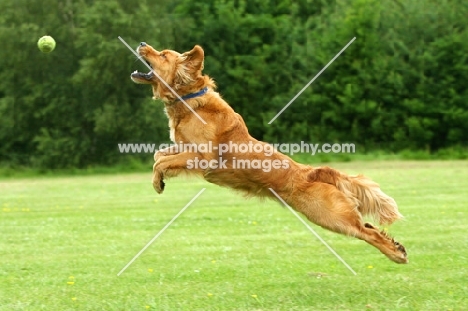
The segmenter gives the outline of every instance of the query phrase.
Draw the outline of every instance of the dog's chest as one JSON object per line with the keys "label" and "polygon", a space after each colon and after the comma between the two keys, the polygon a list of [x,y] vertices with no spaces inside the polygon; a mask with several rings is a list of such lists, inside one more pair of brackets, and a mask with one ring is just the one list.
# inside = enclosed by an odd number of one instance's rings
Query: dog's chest
{"label": "dog's chest", "polygon": [[169,124],[170,128],[169,130],[170,140],[176,144],[181,143],[193,143],[197,144],[206,142],[207,138],[204,134],[203,127],[193,122],[187,122],[189,123],[182,122],[178,122],[170,121]]}
{"label": "dog's chest", "polygon": [[169,123],[170,128],[169,132],[170,138],[171,141],[177,144],[178,143],[191,143],[190,138],[187,132],[187,131],[190,132],[190,129],[186,126],[180,122],[175,122],[172,119]]}
{"label": "dog's chest", "polygon": [[175,129],[170,123],[170,140],[175,143],[176,143],[175,133]]}
{"label": "dog's chest", "polygon": [[[189,143],[194,144],[204,143],[209,140],[214,138],[211,136],[207,136],[207,133],[215,132],[212,125],[205,126],[190,112],[183,111],[183,113],[177,110],[173,107],[166,107],[166,114],[169,120],[169,132],[170,140],[174,143]],[[208,131],[207,132],[207,127],[212,130]]]}

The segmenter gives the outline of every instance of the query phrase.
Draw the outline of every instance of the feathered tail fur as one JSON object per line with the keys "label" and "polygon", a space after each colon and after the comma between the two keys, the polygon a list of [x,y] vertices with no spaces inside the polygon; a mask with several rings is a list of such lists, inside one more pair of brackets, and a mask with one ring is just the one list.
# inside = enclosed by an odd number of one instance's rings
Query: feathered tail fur
{"label": "feathered tail fur", "polygon": [[307,180],[312,181],[333,184],[349,198],[356,202],[357,207],[362,216],[369,216],[375,219],[381,224],[390,224],[399,219],[404,217],[399,213],[397,205],[394,199],[384,193],[380,188],[378,184],[366,177],[361,175],[354,176],[350,176],[328,167],[320,167],[313,170],[309,175]]}

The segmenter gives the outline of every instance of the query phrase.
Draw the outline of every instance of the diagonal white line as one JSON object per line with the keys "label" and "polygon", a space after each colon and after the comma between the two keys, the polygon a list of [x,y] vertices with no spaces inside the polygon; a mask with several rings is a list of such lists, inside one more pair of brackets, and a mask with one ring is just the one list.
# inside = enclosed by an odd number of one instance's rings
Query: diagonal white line
{"label": "diagonal white line", "polygon": [[202,117],[195,112],[192,107],[191,107],[165,82],[148,64],[142,60],[140,55],[124,41],[124,39],[119,36],[118,37],[118,38],[132,53],[136,55],[138,59],[140,59],[145,66],[149,68],[152,73],[177,97],[180,101],[184,103],[191,112],[194,113],[203,124],[207,124]]}
{"label": "diagonal white line", "polygon": [[356,276],[356,272],[338,255],[315,231],[286,203],[272,188],[269,188],[270,191],[288,208],[291,212],[294,215],[319,239],[339,260]]}
{"label": "diagonal white line", "polygon": [[182,208],[180,212],[173,217],[172,220],[167,223],[166,226],[161,229],[155,237],[148,242],[142,250],[135,255],[132,259],[116,276],[120,276],[137,258],[155,241],[172,223],[190,206],[206,189],[207,188],[204,188]]}
{"label": "diagonal white line", "polygon": [[283,109],[279,112],[277,114],[268,124],[270,124],[284,112],[310,85],[327,69],[329,65],[335,61],[353,42],[356,38],[357,37],[354,37],[334,58],[305,86],[297,93]]}

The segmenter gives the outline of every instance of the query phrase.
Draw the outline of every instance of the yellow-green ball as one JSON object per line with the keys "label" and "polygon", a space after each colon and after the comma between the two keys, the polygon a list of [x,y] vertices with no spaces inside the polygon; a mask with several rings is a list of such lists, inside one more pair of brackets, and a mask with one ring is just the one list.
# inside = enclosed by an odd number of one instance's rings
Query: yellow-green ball
{"label": "yellow-green ball", "polygon": [[50,36],[42,36],[38,41],[38,46],[41,52],[45,53],[49,53],[53,51],[55,49],[56,43],[54,39]]}

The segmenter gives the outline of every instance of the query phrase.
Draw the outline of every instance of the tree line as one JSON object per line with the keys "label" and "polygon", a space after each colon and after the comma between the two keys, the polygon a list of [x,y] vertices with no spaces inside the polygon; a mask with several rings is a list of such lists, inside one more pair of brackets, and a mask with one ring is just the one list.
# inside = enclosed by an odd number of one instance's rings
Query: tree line
{"label": "tree line", "polygon": [[[199,43],[205,50],[205,73],[214,78],[221,94],[245,120],[253,137],[272,143],[306,141],[320,143],[353,142],[363,151],[376,150],[395,152],[408,149],[434,152],[448,148],[466,148],[468,128],[468,28],[466,22],[468,3],[462,0],[429,0],[411,1],[389,0],[208,0],[204,1],[182,0],[171,1],[113,0],[104,1],[74,0],[12,1],[0,0],[0,40],[4,43],[0,52],[0,165],[22,165],[45,168],[85,167],[91,165],[113,165],[125,157],[118,152],[118,143],[164,142],[168,140],[167,122],[161,102],[151,100],[151,88],[133,84],[128,77],[133,70],[147,70],[116,37],[120,36],[133,46],[144,40],[158,49],[169,48],[184,52]],[[270,120],[355,36],[355,41],[270,125]],[[43,35],[52,35],[58,44],[51,54],[42,54],[35,43]]]}

